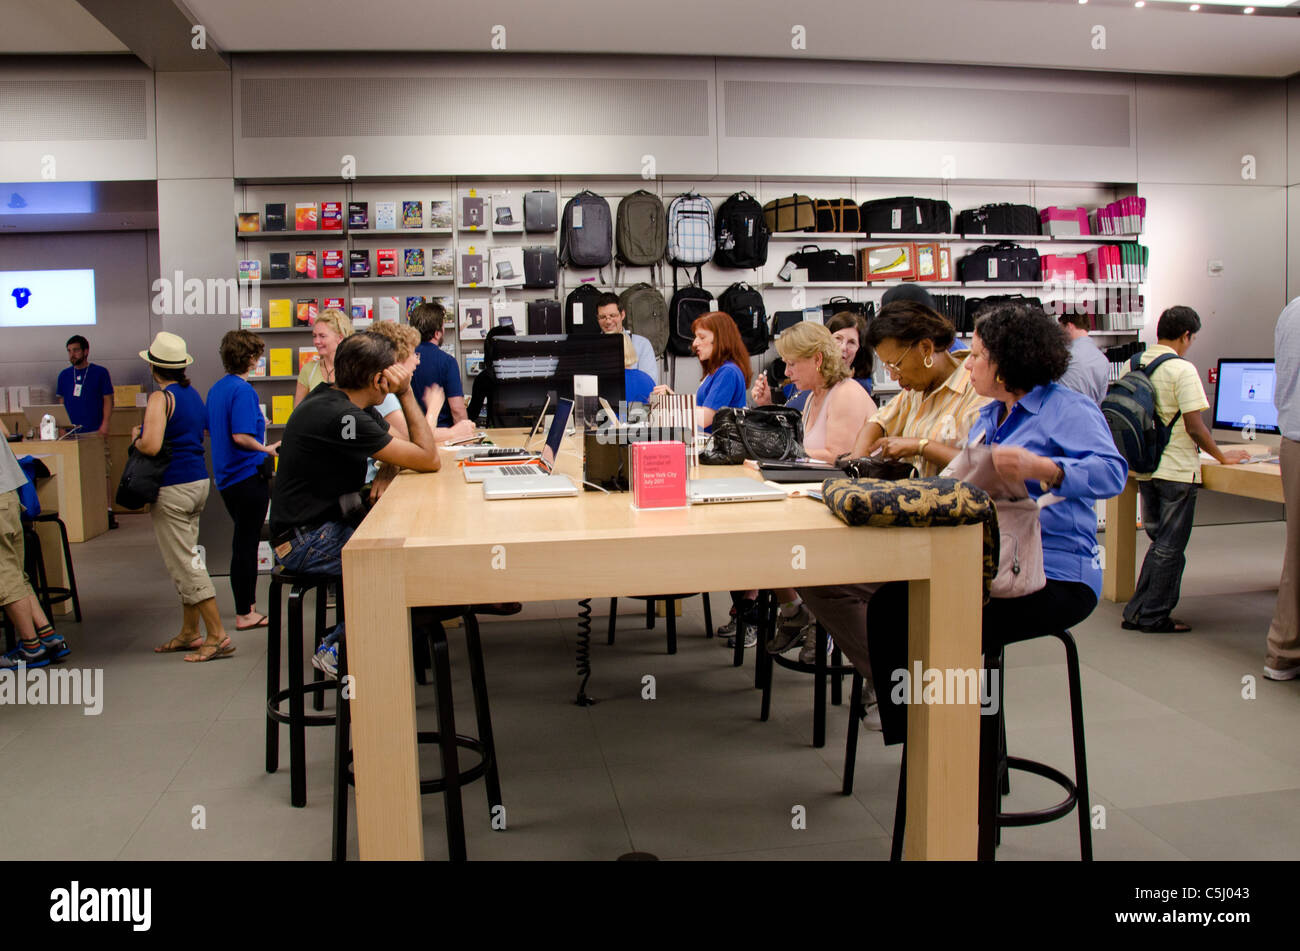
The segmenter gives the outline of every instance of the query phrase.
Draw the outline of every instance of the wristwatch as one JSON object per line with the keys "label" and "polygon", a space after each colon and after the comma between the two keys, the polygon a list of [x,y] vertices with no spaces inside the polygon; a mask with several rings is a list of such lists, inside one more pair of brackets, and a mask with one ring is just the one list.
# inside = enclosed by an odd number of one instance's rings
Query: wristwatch
{"label": "wristwatch", "polygon": [[1039,480],[1041,491],[1045,493],[1055,488],[1060,486],[1063,481],[1064,475],[1064,470],[1057,462],[1056,466],[1057,470],[1057,474],[1050,482],[1046,480]]}

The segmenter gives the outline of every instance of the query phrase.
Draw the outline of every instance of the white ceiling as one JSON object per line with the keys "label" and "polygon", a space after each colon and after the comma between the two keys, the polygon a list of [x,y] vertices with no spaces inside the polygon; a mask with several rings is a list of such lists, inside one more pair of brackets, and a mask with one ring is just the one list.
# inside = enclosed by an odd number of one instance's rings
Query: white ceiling
{"label": "white ceiling", "polygon": [[124,53],[129,51],[120,41],[74,0],[0,0],[0,54]]}
{"label": "white ceiling", "polygon": [[[183,0],[220,48],[232,52],[315,51],[492,52],[493,27],[503,25],[508,52],[669,54],[954,63],[1170,73],[1282,77],[1300,73],[1300,18],[1191,14],[1148,3],[1147,8],[1034,0],[660,0],[651,4],[596,0],[501,0],[487,5],[422,0]],[[0,0],[0,53],[122,52],[123,46],[73,0]],[[794,26],[806,28],[806,50],[791,47]],[[1105,27],[1105,49],[1094,49],[1094,26]]]}

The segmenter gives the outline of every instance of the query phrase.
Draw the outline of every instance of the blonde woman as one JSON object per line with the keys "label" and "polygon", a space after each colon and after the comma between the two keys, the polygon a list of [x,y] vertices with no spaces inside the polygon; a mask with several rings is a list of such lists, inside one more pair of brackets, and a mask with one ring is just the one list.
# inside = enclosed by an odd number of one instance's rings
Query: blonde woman
{"label": "blonde woman", "polygon": [[785,331],[776,342],[777,351],[786,364],[787,375],[798,390],[810,392],[803,406],[804,449],[808,457],[830,462],[852,448],[855,437],[876,406],[864,388],[854,381],[851,367],[844,362],[839,344],[824,326],[810,322],[802,322]]}
{"label": "blonde woman", "polygon": [[331,384],[335,383],[334,355],[340,342],[355,332],[349,317],[340,310],[330,307],[319,315],[312,327],[312,340],[318,355],[306,364],[299,373],[294,396],[294,408],[298,406],[314,388],[323,382]]}

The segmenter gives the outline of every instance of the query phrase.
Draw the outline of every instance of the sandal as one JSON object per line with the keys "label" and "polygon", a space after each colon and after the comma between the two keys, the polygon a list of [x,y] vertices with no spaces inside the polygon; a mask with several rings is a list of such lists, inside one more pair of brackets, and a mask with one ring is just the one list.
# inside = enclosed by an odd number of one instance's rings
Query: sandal
{"label": "sandal", "polygon": [[198,649],[204,643],[200,634],[189,636],[190,640],[182,641],[187,635],[182,634],[174,637],[164,644],[154,648],[155,653],[187,652]]}
{"label": "sandal", "polygon": [[212,645],[205,643],[197,649],[195,653],[187,654],[185,661],[190,662],[205,662],[230,657],[236,649],[228,636],[218,645]]}
{"label": "sandal", "polygon": [[269,618],[263,614],[260,620],[255,623],[247,625],[240,625],[237,623],[235,627],[236,631],[246,631],[264,627],[267,627],[269,623]]}

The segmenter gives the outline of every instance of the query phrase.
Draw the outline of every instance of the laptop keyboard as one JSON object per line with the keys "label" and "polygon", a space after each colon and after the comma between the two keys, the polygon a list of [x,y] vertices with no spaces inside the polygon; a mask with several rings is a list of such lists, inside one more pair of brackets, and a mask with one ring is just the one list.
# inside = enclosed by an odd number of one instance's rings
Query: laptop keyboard
{"label": "laptop keyboard", "polygon": [[513,448],[505,448],[500,447],[489,449],[485,452],[479,454],[480,457],[489,457],[519,456],[524,454],[524,450]]}
{"label": "laptop keyboard", "polygon": [[500,466],[500,474],[508,476],[532,476],[540,474],[538,469],[534,466],[522,465],[515,465],[511,466]]}

